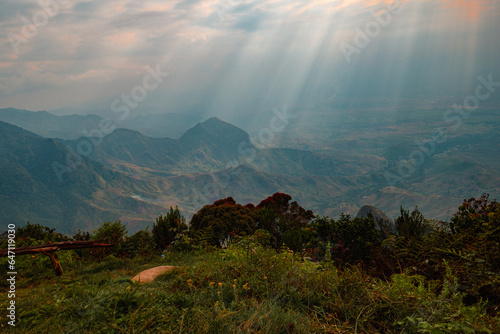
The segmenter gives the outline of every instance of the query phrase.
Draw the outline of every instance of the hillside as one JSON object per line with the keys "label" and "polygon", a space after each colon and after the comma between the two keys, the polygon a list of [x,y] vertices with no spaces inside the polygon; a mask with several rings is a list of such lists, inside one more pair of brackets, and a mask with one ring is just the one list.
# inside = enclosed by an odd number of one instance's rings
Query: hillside
{"label": "hillside", "polygon": [[[145,136],[138,132],[125,129],[117,129],[96,145],[90,157],[102,163],[120,170],[136,173],[139,167],[148,172],[166,175],[178,173],[215,172],[239,165],[247,165],[264,172],[284,174],[290,176],[319,175],[348,175],[363,174],[364,170],[351,158],[338,157],[334,158],[328,155],[296,149],[258,149],[252,144],[249,134],[239,128],[216,118],[212,118],[198,124],[184,133],[178,140],[167,138],[153,138]],[[64,142],[76,150],[77,144],[87,139],[81,138],[77,140]]]}
{"label": "hillside", "polygon": [[145,135],[156,138],[162,138],[167,137],[178,138],[194,125],[201,120],[199,115],[191,114],[171,113],[151,114],[143,116],[139,115],[122,120],[118,118],[116,114],[110,114],[108,119],[94,114],[88,114],[84,115],[78,114],[59,115],[55,113],[44,111],[31,111],[12,108],[0,109],[0,120],[7,123],[18,126],[26,130],[47,138],[55,138],[67,140],[73,140],[85,135],[94,129],[99,129],[99,124],[104,119],[112,121],[115,128],[123,128],[137,131]]}
{"label": "hillside", "polygon": [[5,221],[23,224],[28,220],[37,223],[50,225],[65,233],[73,232],[77,229],[92,230],[95,225],[107,221],[121,219],[126,222],[142,225],[151,223],[155,215],[162,211],[163,207],[131,198],[135,193],[147,193],[150,188],[145,182],[131,178],[84,157],[79,164],[62,174],[62,183],[53,167],[54,162],[65,164],[68,154],[67,149],[60,143],[52,139],[43,138],[4,122],[0,122],[0,171],[0,213]]}
{"label": "hillside", "polygon": [[[369,141],[371,134],[360,132],[356,127],[363,129],[365,125],[346,123],[333,140],[312,136],[301,144],[293,138],[301,133],[294,122],[289,128],[298,130],[292,134],[288,130],[276,137],[277,143],[289,138],[284,148],[261,148],[254,146],[248,132],[214,117],[192,127],[177,139],[167,138],[152,138],[131,129],[118,129],[103,138],[94,138],[91,153],[75,171],[88,173],[80,179],[102,179],[108,182],[110,177],[101,174],[111,172],[126,178],[135,187],[116,190],[102,190],[99,183],[84,181],[82,185],[73,185],[66,191],[86,193],[88,197],[61,196],[88,206],[89,197],[113,197],[117,192],[143,206],[150,205],[158,209],[179,205],[189,217],[206,204],[210,204],[220,196],[231,196],[242,201],[252,202],[269,193],[286,192],[321,215],[336,216],[345,213],[354,216],[363,205],[373,205],[382,210],[391,218],[398,214],[401,206],[407,208],[422,207],[424,215],[447,221],[453,213],[454,206],[463,196],[470,197],[486,192],[495,197],[499,193],[500,177],[495,166],[500,165],[500,159],[492,153],[498,151],[499,138],[491,134],[473,135],[470,129],[465,135],[451,137],[414,171],[394,184],[388,183],[387,172],[398,176],[398,159],[416,148],[399,131],[392,133],[393,125],[380,122],[380,142]],[[152,213],[132,213],[136,209],[117,208],[114,201],[103,200],[89,209],[79,209],[69,217],[90,217],[83,220],[94,223],[119,217],[131,224],[151,222]],[[11,150],[11,159],[4,159],[6,187],[22,189],[22,193],[30,191],[24,187],[34,175],[45,169],[50,169],[53,161],[40,159],[37,167],[28,171],[13,163],[20,158]],[[24,209],[23,202],[12,201],[12,197],[4,201],[15,219],[38,221],[49,221],[56,215],[63,217],[62,211],[46,209]],[[59,140],[60,144],[52,141],[62,152],[60,161],[65,165],[66,145],[76,151],[79,144],[89,141],[87,136],[72,140]],[[51,177],[36,179],[43,184],[52,184]],[[47,203],[58,203],[56,207],[69,207],[51,198]],[[21,144],[17,146],[23,154],[30,148]],[[93,210],[107,212],[101,216],[89,214]],[[3,139],[6,144],[14,138],[5,135]],[[411,128],[416,137],[420,128]],[[47,139],[37,137],[40,142]]]}
{"label": "hillside", "polygon": [[83,131],[98,128],[102,118],[96,115],[75,115],[57,116],[44,111],[33,112],[31,111],[9,108],[7,109],[0,109],[0,121],[15,125],[26,130],[47,138],[72,139],[76,139],[84,135]]}

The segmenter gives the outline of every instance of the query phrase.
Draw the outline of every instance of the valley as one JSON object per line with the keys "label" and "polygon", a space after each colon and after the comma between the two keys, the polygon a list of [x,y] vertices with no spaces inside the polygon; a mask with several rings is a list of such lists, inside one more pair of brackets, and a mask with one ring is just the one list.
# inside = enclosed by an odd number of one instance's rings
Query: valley
{"label": "valley", "polygon": [[[316,113],[304,118],[298,110],[282,132],[273,134],[273,141],[264,146],[256,141],[258,130],[251,134],[214,116],[193,126],[176,139],[151,137],[131,129],[118,128],[108,135],[93,138],[82,136],[71,139],[69,133],[79,126],[90,132],[103,120],[96,116],[56,116],[43,112],[22,112],[30,121],[16,120],[28,129],[37,124],[38,133],[48,137],[67,131],[65,138],[48,139],[2,123],[2,213],[7,220],[21,223],[27,221],[50,224],[62,232],[68,233],[92,228],[103,221],[122,219],[132,231],[152,224],[155,216],[177,204],[188,218],[203,206],[221,198],[231,196],[241,203],[254,203],[275,192],[285,192],[316,214],[336,217],[343,213],[354,216],[362,205],[373,205],[391,217],[399,213],[400,206],[407,208],[419,207],[426,216],[443,220],[449,219],[463,197],[479,196],[484,191],[495,197],[500,193],[500,121],[494,110],[479,110],[458,131],[446,133],[446,140],[432,147],[424,141],[431,136],[429,129],[445,128],[447,124],[438,118],[444,110],[430,110],[408,111],[408,116],[391,117],[391,113],[369,109],[349,113],[341,119],[337,113]],[[422,163],[412,169],[400,169],[401,164],[420,146],[421,153],[432,149],[431,154],[423,155]],[[68,166],[68,152],[77,152],[85,141],[93,144],[78,165]],[[171,117],[172,121],[165,124],[165,128],[180,128],[187,118]],[[52,168],[54,160],[65,168],[61,182]],[[0,116],[13,112],[0,109]],[[34,198],[41,199],[33,206]]]}

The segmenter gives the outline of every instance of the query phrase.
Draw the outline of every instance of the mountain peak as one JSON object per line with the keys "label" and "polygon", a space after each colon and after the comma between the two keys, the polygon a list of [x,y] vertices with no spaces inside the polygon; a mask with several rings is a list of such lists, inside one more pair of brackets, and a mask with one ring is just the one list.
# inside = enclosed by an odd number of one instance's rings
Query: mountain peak
{"label": "mountain peak", "polygon": [[241,129],[216,117],[212,117],[198,124],[183,134],[179,140],[187,152],[191,152],[194,154],[204,153],[220,161],[228,161],[236,158],[240,156],[241,147],[242,143],[246,143],[246,147],[252,146],[249,134]]}
{"label": "mountain peak", "polygon": [[234,142],[249,141],[249,135],[243,130],[231,124],[224,121],[217,117],[212,117],[198,124],[184,133],[180,140],[185,143],[199,143],[200,141],[207,142],[215,141],[221,143],[221,144]]}
{"label": "mountain peak", "polygon": [[200,124],[207,124],[205,125],[215,124],[219,124],[223,123],[230,124],[226,122],[225,122],[221,119],[217,117],[210,117]]}
{"label": "mountain peak", "polygon": [[214,117],[209,117],[208,119],[201,123],[203,123],[213,121],[217,121],[222,122],[224,121],[219,118],[220,117],[212,116]]}
{"label": "mountain peak", "polygon": [[386,216],[387,215],[375,207],[371,205],[363,205],[365,206],[361,207],[356,216],[356,217],[363,218],[367,217],[370,212],[375,220],[376,220],[380,219],[388,223],[392,222],[392,220]]}
{"label": "mountain peak", "polygon": [[202,122],[197,124],[194,128],[198,127],[198,126],[210,131],[228,130],[229,129],[245,132],[245,131],[217,117],[211,117]]}

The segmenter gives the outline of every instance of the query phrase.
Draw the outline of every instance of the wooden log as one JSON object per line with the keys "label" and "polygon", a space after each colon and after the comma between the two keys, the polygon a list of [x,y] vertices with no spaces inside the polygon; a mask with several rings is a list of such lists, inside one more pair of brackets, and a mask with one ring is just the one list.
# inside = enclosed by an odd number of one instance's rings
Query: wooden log
{"label": "wooden log", "polygon": [[[67,241],[69,242],[64,242],[35,246],[31,246],[19,247],[14,249],[10,249],[11,253],[13,252],[17,256],[31,254],[36,254],[36,253],[59,250],[78,249],[92,248],[101,247],[110,247],[114,245],[110,244],[105,244],[98,241]],[[4,257],[9,255],[9,249],[2,249],[0,252],[0,257]]]}
{"label": "wooden log", "polygon": [[50,259],[54,269],[57,276],[59,276],[63,275],[63,270],[61,265],[55,252],[56,251],[43,251],[42,253],[48,256],[49,256]]}
{"label": "wooden log", "polygon": [[63,270],[61,265],[55,252],[60,250],[79,249],[92,248],[101,247],[101,248],[114,246],[111,244],[104,244],[99,241],[101,240],[92,240],[90,241],[71,241],[56,243],[50,243],[45,245],[20,247],[12,249],[4,249],[0,250],[0,257],[4,257],[12,255],[17,256],[40,253],[47,255],[50,259],[57,276],[63,275]]}

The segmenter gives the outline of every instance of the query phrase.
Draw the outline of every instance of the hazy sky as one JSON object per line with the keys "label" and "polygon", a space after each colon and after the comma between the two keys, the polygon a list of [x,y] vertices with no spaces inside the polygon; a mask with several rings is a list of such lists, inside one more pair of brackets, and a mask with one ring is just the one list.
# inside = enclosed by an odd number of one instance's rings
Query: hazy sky
{"label": "hazy sky", "polygon": [[[123,105],[122,95],[135,94],[130,103],[141,108],[153,107],[170,112],[199,107],[206,113],[221,116],[275,106],[304,104],[310,101],[377,96],[388,97],[457,95],[471,91],[478,76],[491,74],[500,82],[500,0],[407,0],[395,1],[363,0],[224,0],[146,1],[131,0],[82,1],[62,0],[1,0],[0,8],[0,108],[12,107],[33,110],[49,110],[82,105],[107,111]],[[157,75],[158,82],[149,73],[157,69],[170,74]]]}

